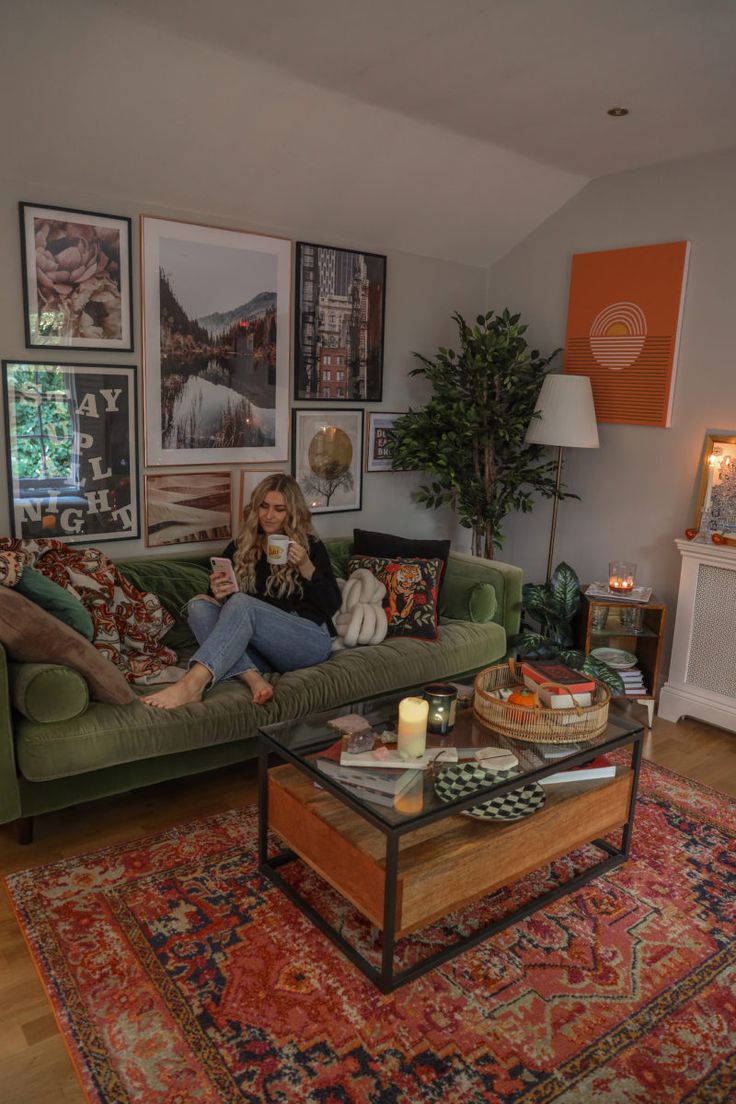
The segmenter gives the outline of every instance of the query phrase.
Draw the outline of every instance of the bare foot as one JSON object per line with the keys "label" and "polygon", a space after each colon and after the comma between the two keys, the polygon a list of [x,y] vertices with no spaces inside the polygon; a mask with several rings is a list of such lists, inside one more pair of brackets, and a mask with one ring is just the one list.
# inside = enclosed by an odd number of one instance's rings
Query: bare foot
{"label": "bare foot", "polygon": [[161,709],[174,709],[192,703],[201,701],[205,689],[211,678],[210,671],[196,663],[180,681],[167,686],[163,689],[140,699],[144,704]]}
{"label": "bare foot", "polygon": [[259,705],[263,705],[273,697],[274,689],[272,685],[267,682],[257,670],[252,669],[242,673],[239,677],[245,682],[251,692],[254,704]]}

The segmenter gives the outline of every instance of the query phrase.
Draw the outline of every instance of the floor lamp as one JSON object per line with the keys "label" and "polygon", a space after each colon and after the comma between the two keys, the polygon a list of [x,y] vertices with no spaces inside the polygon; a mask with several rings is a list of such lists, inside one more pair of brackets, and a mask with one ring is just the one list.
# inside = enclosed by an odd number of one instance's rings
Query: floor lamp
{"label": "floor lamp", "polygon": [[553,446],[558,448],[555,491],[546,578],[547,583],[551,577],[558,507],[560,493],[564,447],[599,448],[599,442],[596,417],[590,380],[585,376],[562,374],[552,374],[545,377],[537,402],[535,413],[540,417],[533,417],[526,434],[526,443]]}

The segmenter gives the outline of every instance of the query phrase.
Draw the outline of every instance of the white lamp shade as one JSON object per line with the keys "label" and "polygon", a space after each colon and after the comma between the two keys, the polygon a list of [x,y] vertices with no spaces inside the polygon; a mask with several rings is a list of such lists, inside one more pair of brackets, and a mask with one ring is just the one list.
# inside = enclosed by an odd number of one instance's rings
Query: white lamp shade
{"label": "white lamp shade", "polygon": [[561,374],[552,374],[545,377],[537,402],[536,410],[541,416],[532,418],[525,439],[526,443],[566,447],[599,448],[597,424],[591,385],[588,377],[584,376]]}

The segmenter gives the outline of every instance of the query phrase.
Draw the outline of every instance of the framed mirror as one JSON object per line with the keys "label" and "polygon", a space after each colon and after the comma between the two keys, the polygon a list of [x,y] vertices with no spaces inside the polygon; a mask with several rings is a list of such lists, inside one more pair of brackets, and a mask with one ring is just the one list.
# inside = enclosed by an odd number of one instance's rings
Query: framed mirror
{"label": "framed mirror", "polygon": [[736,435],[715,435],[707,434],[705,440],[702,463],[700,487],[693,527],[701,531],[723,533],[736,533]]}

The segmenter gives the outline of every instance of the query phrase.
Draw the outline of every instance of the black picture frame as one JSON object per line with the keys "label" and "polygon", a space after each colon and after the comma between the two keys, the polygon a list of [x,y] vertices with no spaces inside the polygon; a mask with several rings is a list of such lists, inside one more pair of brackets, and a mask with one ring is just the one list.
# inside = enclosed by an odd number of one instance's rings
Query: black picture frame
{"label": "black picture frame", "polygon": [[294,342],[294,400],[320,402],[382,402],[387,259],[385,255],[297,241]]}
{"label": "black picture frame", "polygon": [[2,361],[2,372],[11,530],[13,536],[21,539],[52,538],[71,543],[97,544],[103,541],[137,539],[140,535],[140,516],[137,419],[137,370],[135,365],[75,365],[15,359]]}
{"label": "black picture frame", "polygon": [[128,217],[55,206],[19,202],[23,287],[25,340],[26,348],[58,348],[104,352],[133,351],[132,282],[132,222]]}
{"label": "black picture frame", "polygon": [[292,412],[292,473],[301,488],[310,512],[314,514],[358,511],[362,509],[363,469],[364,411],[360,409],[318,410],[311,408],[294,408]]}

